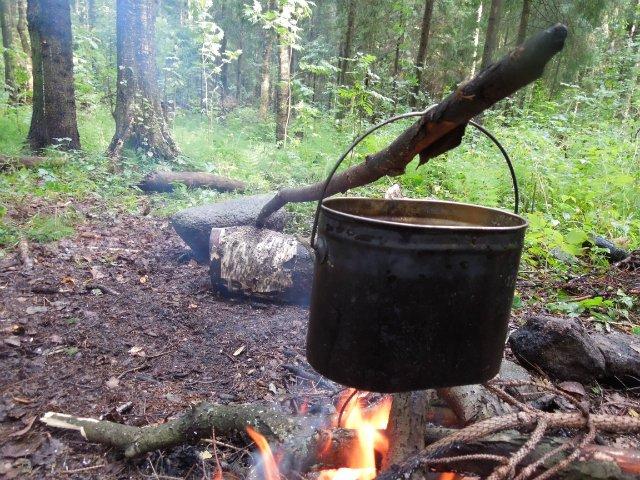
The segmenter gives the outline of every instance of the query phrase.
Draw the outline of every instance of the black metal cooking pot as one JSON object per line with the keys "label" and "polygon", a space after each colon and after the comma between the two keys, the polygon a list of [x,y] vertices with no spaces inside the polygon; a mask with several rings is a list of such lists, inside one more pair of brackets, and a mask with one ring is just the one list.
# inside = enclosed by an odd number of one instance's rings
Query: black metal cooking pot
{"label": "black metal cooking pot", "polygon": [[[312,238],[316,256],[307,341],[307,360],[319,373],[341,384],[368,391],[397,392],[479,383],[494,377],[499,371],[527,222],[522,217],[493,208],[443,201],[400,199],[332,198],[319,201]],[[497,140],[482,127],[474,125],[488,135],[500,148],[510,168],[518,207],[517,181],[508,156]],[[339,164],[360,140],[387,121],[361,136],[338,162],[325,184],[325,191]],[[417,112],[396,117],[391,120],[425,113]]]}

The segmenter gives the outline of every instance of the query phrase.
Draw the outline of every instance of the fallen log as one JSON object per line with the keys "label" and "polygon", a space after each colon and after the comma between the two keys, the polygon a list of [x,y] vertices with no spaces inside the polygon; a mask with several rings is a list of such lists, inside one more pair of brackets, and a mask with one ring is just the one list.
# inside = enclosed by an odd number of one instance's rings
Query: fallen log
{"label": "fallen log", "polygon": [[212,228],[209,244],[210,276],[212,287],[217,291],[225,295],[243,295],[262,299],[308,305],[309,301],[313,276],[313,252],[293,236],[266,229],[257,229],[251,225],[225,228]]}
{"label": "fallen log", "polygon": [[120,424],[114,422],[74,416],[52,412],[45,413],[41,420],[44,424],[52,427],[79,431],[86,440],[113,447],[124,452],[126,457],[132,458],[155,450],[192,442],[211,436],[212,430],[221,435],[244,431],[249,426],[271,440],[282,442],[301,433],[305,428],[304,417],[294,417],[284,414],[269,406],[255,404],[233,405],[220,405],[204,402],[190,408],[179,417],[163,424],[138,427]]}
{"label": "fallen log", "polygon": [[[334,176],[327,189],[327,196],[371,183],[386,175],[395,176],[403,174],[407,164],[418,154],[421,164],[459,145],[463,136],[467,122],[480,113],[540,77],[546,65],[554,55],[562,49],[568,30],[564,25],[558,24],[533,36],[499,61],[491,65],[469,81],[464,83],[436,106],[428,111],[416,122],[399,136],[386,148],[368,157],[362,162]],[[264,207],[257,220],[257,225],[262,226],[268,217],[289,202],[301,202],[319,200],[325,187],[323,181],[305,187],[281,189]]]}
{"label": "fallen log", "polygon": [[189,188],[204,188],[211,189],[223,192],[242,191],[246,188],[245,183],[240,181],[204,172],[155,172],[145,177],[142,182],[138,185],[140,189],[146,192],[170,192],[174,190],[176,184],[182,184]]}
{"label": "fallen log", "polygon": [[0,171],[7,170],[13,168],[34,168],[39,166],[50,159],[45,157],[35,156],[14,156],[0,155]]}

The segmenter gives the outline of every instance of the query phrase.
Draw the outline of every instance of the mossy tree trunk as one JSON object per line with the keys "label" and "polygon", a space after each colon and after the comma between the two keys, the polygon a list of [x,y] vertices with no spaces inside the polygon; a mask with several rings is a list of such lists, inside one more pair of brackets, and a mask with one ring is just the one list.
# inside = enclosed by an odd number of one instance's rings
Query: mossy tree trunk
{"label": "mossy tree trunk", "polygon": [[15,53],[13,49],[14,38],[13,37],[13,20],[11,10],[10,0],[0,0],[0,27],[2,31],[2,41],[4,65],[4,71],[5,89],[8,93],[9,103],[14,104],[18,102],[19,95],[16,77],[16,62]]}
{"label": "mossy tree trunk", "polygon": [[73,67],[72,38],[69,0],[29,0],[27,13],[32,52],[34,93],[33,94],[33,110],[30,129],[28,135],[28,142],[32,149],[38,150],[48,146],[54,146],[64,149],[80,149],[80,141],[77,125]]}
{"label": "mossy tree trunk", "polygon": [[179,150],[171,136],[163,115],[157,79],[158,75],[156,61],[155,26],[160,0],[117,0],[117,89],[115,113],[116,131],[107,152],[113,157],[119,157],[124,147],[134,149],[151,157],[170,159],[179,155]]}
{"label": "mossy tree trunk", "polygon": [[31,58],[31,49],[27,24],[27,0],[17,0],[18,19],[16,25],[22,49],[29,59]]}

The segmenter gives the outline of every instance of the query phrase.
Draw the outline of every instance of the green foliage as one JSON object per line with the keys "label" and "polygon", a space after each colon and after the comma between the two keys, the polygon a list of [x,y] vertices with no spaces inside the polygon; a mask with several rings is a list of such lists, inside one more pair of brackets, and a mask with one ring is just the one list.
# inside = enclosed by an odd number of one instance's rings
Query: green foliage
{"label": "green foliage", "polygon": [[[587,315],[592,321],[597,322],[599,327],[609,330],[611,324],[629,324],[629,313],[634,307],[634,299],[623,291],[619,289],[607,299],[602,296],[596,296],[576,301],[566,298],[561,295],[558,301],[547,305],[547,309],[552,313],[558,313],[573,317],[577,317],[581,315]],[[631,325],[632,329],[637,328],[637,325]]]}

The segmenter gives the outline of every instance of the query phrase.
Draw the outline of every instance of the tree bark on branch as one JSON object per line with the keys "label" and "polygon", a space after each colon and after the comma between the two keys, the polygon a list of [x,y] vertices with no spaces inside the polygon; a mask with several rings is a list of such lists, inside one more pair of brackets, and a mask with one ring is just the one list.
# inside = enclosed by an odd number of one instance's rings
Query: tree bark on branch
{"label": "tree bark on branch", "polygon": [[[420,155],[420,164],[459,145],[468,121],[497,102],[540,77],[546,65],[553,56],[563,48],[568,29],[563,25],[558,24],[534,36],[500,60],[479,73],[476,77],[463,84],[394,140],[388,147],[366,158],[363,162],[335,175],[327,189],[327,196],[371,183],[386,175],[395,176],[404,173],[405,167],[416,155]],[[324,185],[323,181],[301,188],[289,188],[281,190],[264,207],[257,219],[257,225],[262,226],[268,217],[288,203],[319,200]]]}
{"label": "tree bark on branch", "polygon": [[[214,429],[217,436],[242,432],[250,426],[271,441],[283,445],[288,458],[283,461],[281,467],[305,473],[311,469],[340,468],[347,464],[349,453],[358,441],[356,432],[348,429],[329,429],[313,427],[314,421],[308,422],[306,417],[293,417],[268,406],[256,404],[224,405],[202,403],[189,409],[179,417],[163,424],[138,427],[50,412],[44,415],[40,421],[51,427],[79,431],[86,440],[113,447],[124,452],[126,457],[133,458],[158,449],[171,447],[209,437]],[[424,463],[425,453],[445,445],[454,450],[456,455],[498,455],[507,457],[520,449],[529,437],[511,429],[533,424],[533,415],[529,420],[520,413],[492,418],[461,430],[430,426],[425,429],[425,443],[430,446],[423,452],[381,473],[377,478],[381,480],[410,478],[413,473],[435,469],[441,471],[465,471],[484,475],[490,473],[496,464],[473,458],[463,462],[446,459],[442,462]],[[597,480],[613,478],[627,480],[637,479],[640,466],[640,452],[590,444],[582,449],[580,457],[555,478],[568,480],[587,479]],[[620,433],[640,431],[640,420],[630,417],[620,417],[609,415],[592,415],[591,419],[601,430]],[[579,428],[585,426],[586,420],[580,413],[547,414],[553,426],[560,428]],[[565,438],[550,437],[544,440],[527,457],[527,461],[536,461],[569,440]],[[567,452],[559,452],[544,462],[543,467],[557,463]],[[461,440],[470,429],[475,429],[471,439]],[[450,442],[450,438],[457,438],[459,442]]]}

